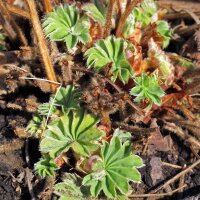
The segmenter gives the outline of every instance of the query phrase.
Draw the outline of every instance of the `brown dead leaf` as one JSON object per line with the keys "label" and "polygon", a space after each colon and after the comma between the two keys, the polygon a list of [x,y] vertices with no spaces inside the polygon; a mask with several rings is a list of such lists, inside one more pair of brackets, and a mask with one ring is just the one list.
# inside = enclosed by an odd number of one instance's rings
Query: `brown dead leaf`
{"label": "brown dead leaf", "polygon": [[151,132],[151,135],[148,142],[149,143],[148,148],[148,154],[151,155],[157,151],[165,152],[170,151],[170,150],[172,147],[172,140],[170,136],[167,136],[163,137],[158,126],[155,117],[152,121],[150,128],[151,126],[151,128],[156,127],[157,127],[156,131]]}
{"label": "brown dead leaf", "polygon": [[35,96],[31,95],[31,96],[28,97],[30,98],[25,99],[26,105],[26,110],[30,112],[36,112],[38,108],[39,104],[37,101],[37,98]]}
{"label": "brown dead leaf", "polygon": [[27,138],[28,137],[28,133],[26,132],[25,128],[21,127],[16,127],[14,131],[16,135],[20,138]]}
{"label": "brown dead leaf", "polygon": [[157,184],[158,179],[159,180],[162,180],[163,179],[162,166],[162,162],[160,157],[152,157],[150,161],[151,170],[150,174],[153,184],[153,185]]}

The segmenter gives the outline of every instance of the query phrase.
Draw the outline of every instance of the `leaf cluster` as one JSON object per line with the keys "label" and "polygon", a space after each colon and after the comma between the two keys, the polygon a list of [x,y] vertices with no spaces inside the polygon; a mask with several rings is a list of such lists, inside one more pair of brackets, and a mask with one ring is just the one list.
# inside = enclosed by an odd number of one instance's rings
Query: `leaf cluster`
{"label": "leaf cluster", "polygon": [[50,40],[55,41],[64,41],[66,44],[68,49],[71,49],[75,47],[78,42],[85,44],[88,42],[90,37],[89,32],[89,23],[87,17],[85,16],[80,17],[79,11],[75,6],[67,5],[61,5],[58,7],[52,12],[48,15],[43,23],[43,27],[46,35]]}
{"label": "leaf cluster", "polygon": [[136,86],[131,90],[130,94],[136,96],[135,101],[138,102],[139,102],[146,99],[150,102],[150,106],[149,104],[150,108],[154,102],[157,105],[161,105],[161,97],[165,94],[163,90],[161,88],[158,82],[156,75],[154,75],[148,76],[147,74],[143,74],[139,77],[137,77],[135,78],[135,82]]}
{"label": "leaf cluster", "polygon": [[89,49],[85,52],[85,56],[87,59],[87,66],[93,68],[98,71],[101,71],[106,65],[111,64],[111,67],[110,72],[112,76],[112,80],[114,81],[118,78],[124,83],[128,82],[129,78],[133,76],[133,70],[130,65],[126,58],[125,54],[125,50],[127,47],[127,43],[122,39],[111,36],[104,40],[100,40],[95,43],[95,46]]}
{"label": "leaf cluster", "polygon": [[143,166],[143,162],[141,158],[135,155],[132,155],[130,143],[128,141],[123,143],[118,136],[114,136],[109,143],[104,141],[101,147],[101,160],[98,160],[93,167],[93,172],[83,178],[83,184],[90,187],[90,191],[92,195],[96,197],[102,189],[107,197],[112,198],[116,197],[118,190],[121,194],[125,194],[129,191],[128,181],[139,182],[141,181],[141,176],[137,168]]}

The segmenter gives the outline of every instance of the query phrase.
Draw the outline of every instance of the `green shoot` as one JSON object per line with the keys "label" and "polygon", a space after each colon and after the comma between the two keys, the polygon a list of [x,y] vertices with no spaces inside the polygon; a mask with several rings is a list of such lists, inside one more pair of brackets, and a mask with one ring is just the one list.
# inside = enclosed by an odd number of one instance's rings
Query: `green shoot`
{"label": "green shoot", "polygon": [[155,104],[160,106],[162,102],[161,99],[161,97],[165,94],[163,90],[161,88],[158,82],[156,75],[154,75],[148,76],[147,74],[143,74],[139,77],[136,77],[134,81],[135,81],[136,85],[131,91],[130,94],[134,96],[136,96],[135,101],[135,102],[139,102],[146,99],[150,102],[149,106],[151,109],[152,104],[155,103]]}

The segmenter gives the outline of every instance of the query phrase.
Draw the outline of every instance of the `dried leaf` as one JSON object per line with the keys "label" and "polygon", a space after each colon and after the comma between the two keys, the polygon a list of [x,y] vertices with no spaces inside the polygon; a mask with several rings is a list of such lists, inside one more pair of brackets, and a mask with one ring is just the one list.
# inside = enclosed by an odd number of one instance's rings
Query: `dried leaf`
{"label": "dried leaf", "polygon": [[157,127],[157,130],[152,132],[151,135],[150,139],[149,137],[148,154],[150,155],[154,153],[155,151],[159,151],[164,152],[170,151],[170,150],[172,146],[172,141],[170,136],[163,137],[157,124],[156,119],[153,119],[150,127]]}
{"label": "dried leaf", "polygon": [[150,161],[151,169],[150,175],[153,182],[153,185],[156,185],[158,180],[162,180],[163,179],[162,166],[162,162],[160,157],[152,157]]}

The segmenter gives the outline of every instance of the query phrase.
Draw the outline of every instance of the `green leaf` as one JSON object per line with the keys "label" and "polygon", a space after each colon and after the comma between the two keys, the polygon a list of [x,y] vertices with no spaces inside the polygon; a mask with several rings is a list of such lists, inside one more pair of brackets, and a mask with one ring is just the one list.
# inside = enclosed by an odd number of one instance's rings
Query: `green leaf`
{"label": "green leaf", "polygon": [[114,131],[113,136],[115,136],[119,137],[119,138],[122,142],[123,143],[127,141],[130,141],[132,137],[131,133],[129,132],[125,132],[121,130],[118,128]]}
{"label": "green leaf", "polygon": [[48,115],[50,116],[56,112],[56,108],[53,104],[53,100],[51,97],[50,102],[51,103],[44,103],[39,105],[38,110],[38,114],[42,116],[46,116]]}
{"label": "green leaf", "polygon": [[1,31],[0,29],[0,51],[6,50],[5,44],[6,45],[5,41],[6,37]]}
{"label": "green leaf", "polygon": [[55,158],[60,155],[60,154],[69,150],[71,147],[75,152],[84,156],[89,156],[91,152],[97,149],[98,145],[93,142],[103,135],[103,132],[96,128],[95,124],[96,125],[99,119],[93,115],[87,113],[84,109],[75,111],[71,112],[67,115],[62,116],[49,125],[48,124],[48,128],[44,134],[45,137],[42,140],[40,144],[40,150],[44,153],[49,153],[51,157]]}
{"label": "green leaf", "polygon": [[87,17],[83,16],[85,17],[80,18],[79,12],[77,8],[73,6],[69,5],[61,5],[58,7],[52,12],[47,16],[43,24],[43,27],[46,35],[50,40],[55,41],[65,41],[66,44],[68,49],[71,49],[76,46],[77,42],[80,42],[84,44],[88,42],[90,37],[89,32],[89,23]]}
{"label": "green leaf", "polygon": [[129,16],[126,21],[125,25],[123,29],[123,34],[125,38],[127,38],[134,32],[136,23],[140,23],[142,26],[144,28],[151,23],[151,19],[153,16],[157,11],[157,6],[154,1],[155,0],[144,0],[140,5],[140,6],[134,8]]}
{"label": "green leaf", "polygon": [[164,92],[159,85],[157,78],[155,75],[150,75],[148,76],[147,74],[143,74],[139,77],[136,77],[135,80],[136,86],[133,88],[132,89],[130,93],[131,95],[136,96],[136,97],[135,101],[138,102],[145,99],[149,100],[151,106],[151,103],[155,103],[157,105],[161,105],[161,97],[165,94]]}
{"label": "green leaf", "polygon": [[101,1],[95,0],[94,4],[92,3],[87,4],[83,6],[83,10],[87,12],[85,13],[94,20],[98,22],[102,25],[106,24],[105,23],[106,17],[106,7],[100,2]]}
{"label": "green leaf", "polygon": [[94,167],[92,173],[84,177],[83,181],[83,185],[87,185],[90,186],[90,190],[92,195],[96,197],[100,192],[102,190],[108,198],[112,198],[116,197],[118,191],[119,193],[125,194],[129,191],[128,184],[129,181],[137,182],[141,182],[141,177],[139,172],[136,168],[143,166],[143,160],[138,156],[132,155],[130,143],[125,141],[123,144],[118,135],[113,137],[109,143],[105,142],[101,145],[101,156],[102,160],[98,164],[98,168]]}
{"label": "green leaf", "polygon": [[70,110],[76,110],[80,107],[79,102],[80,104],[80,99],[81,95],[80,91],[74,88],[74,86],[70,85],[69,85],[65,88],[60,88],[55,98],[54,105],[56,106],[60,106],[62,108],[62,112],[68,114]]}
{"label": "green leaf", "polygon": [[118,38],[113,37],[115,36],[111,36],[104,40],[100,40],[96,42],[94,47],[91,48],[86,51],[85,56],[87,59],[87,65],[89,68],[93,68],[98,71],[102,70],[107,64],[111,64],[112,66],[109,73],[113,74],[111,78],[114,82],[118,77],[124,84],[128,82],[129,78],[133,76],[133,70],[126,58],[125,55],[124,51],[126,47],[127,46],[125,40]]}
{"label": "green leaf", "polygon": [[38,162],[34,165],[36,166],[34,167],[36,172],[43,178],[45,178],[47,176],[55,176],[55,170],[58,168],[56,164],[52,158],[51,158],[47,155],[45,156],[43,157],[45,158],[43,158]]}
{"label": "green leaf", "polygon": [[40,115],[35,115],[31,121],[29,123],[26,129],[26,131],[33,135],[37,136],[42,130],[43,124],[44,126],[44,121],[43,117],[39,116]]}
{"label": "green leaf", "polygon": [[161,20],[156,22],[157,26],[157,29],[156,29],[159,34],[163,37],[163,48],[166,48],[168,46],[172,36],[172,33],[169,25],[168,22],[164,21],[165,20]]}
{"label": "green leaf", "polygon": [[57,183],[54,187],[54,193],[59,196],[60,196],[59,200],[78,200],[76,199],[83,200],[87,200],[89,197],[89,192],[87,187],[82,186],[82,180],[78,175],[74,174],[67,174],[67,173],[64,175],[63,182]]}

